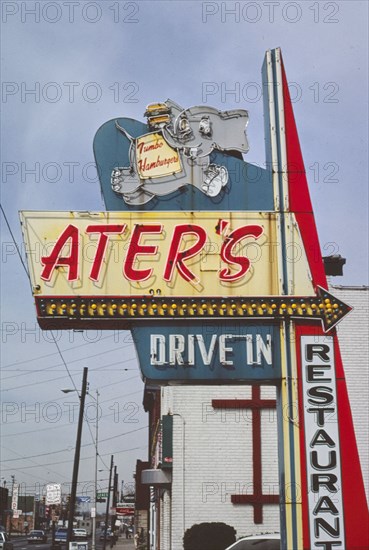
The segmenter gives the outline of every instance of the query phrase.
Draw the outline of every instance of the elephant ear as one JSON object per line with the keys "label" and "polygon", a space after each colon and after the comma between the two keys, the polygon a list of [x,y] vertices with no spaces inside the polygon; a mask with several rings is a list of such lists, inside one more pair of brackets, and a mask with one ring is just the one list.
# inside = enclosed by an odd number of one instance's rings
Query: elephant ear
{"label": "elephant ear", "polygon": [[[226,152],[231,151],[236,151],[240,153],[247,153],[249,149],[249,145],[246,135],[246,128],[248,124],[249,116],[246,110],[240,109],[225,111],[221,111],[215,108],[208,106],[194,106],[181,112],[174,121],[174,133],[178,136],[178,127],[181,116],[186,116],[192,131],[191,135],[185,140],[179,140],[179,143],[188,147],[199,147],[201,156],[210,154],[215,149]],[[207,134],[201,131],[201,120],[207,119],[211,131]]]}

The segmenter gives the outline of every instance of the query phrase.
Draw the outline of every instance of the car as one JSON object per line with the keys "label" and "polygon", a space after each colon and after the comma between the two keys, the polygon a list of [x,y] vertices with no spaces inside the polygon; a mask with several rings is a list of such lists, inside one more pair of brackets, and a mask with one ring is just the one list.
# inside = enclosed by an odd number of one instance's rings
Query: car
{"label": "car", "polygon": [[43,530],[32,530],[29,534],[27,538],[28,544],[36,543],[37,542],[46,543],[47,541],[47,536]]}
{"label": "car", "polygon": [[1,531],[0,534],[0,550],[13,550],[13,544],[10,540],[8,536],[5,532]]}
{"label": "car", "polygon": [[225,549],[226,550],[280,550],[280,535],[275,533],[273,534],[269,534],[255,535],[244,537],[240,539]]}
{"label": "car", "polygon": [[67,535],[68,529],[66,528],[58,528],[55,534],[55,542],[60,543],[65,543],[67,540]]}
{"label": "car", "polygon": [[73,536],[75,541],[82,540],[87,540],[87,533],[86,529],[78,528],[74,528],[73,531]]}
{"label": "car", "polygon": [[[111,539],[112,535],[112,531],[111,528],[108,528],[106,531],[106,539],[107,541]],[[100,536],[100,540],[102,540],[103,541],[105,537],[105,529],[102,529]]]}

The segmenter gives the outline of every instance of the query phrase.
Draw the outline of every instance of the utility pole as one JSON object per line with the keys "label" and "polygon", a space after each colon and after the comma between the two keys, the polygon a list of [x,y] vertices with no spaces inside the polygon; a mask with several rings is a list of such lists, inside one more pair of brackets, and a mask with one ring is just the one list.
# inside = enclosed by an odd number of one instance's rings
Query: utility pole
{"label": "utility pole", "polygon": [[111,486],[111,482],[113,466],[113,455],[111,455],[111,460],[109,477],[108,492],[106,509],[105,522],[104,531],[103,550],[107,549],[106,548],[106,539],[108,522],[109,516],[110,496]]}
{"label": "utility pole", "polygon": [[[117,466],[114,466],[114,472],[113,493],[113,498],[112,505],[115,510],[117,505],[118,499],[118,481]],[[114,528],[117,517],[116,513],[112,515],[112,531]]]}
{"label": "utility pole", "polygon": [[14,491],[15,479],[15,475],[11,475],[12,483],[12,488],[11,492],[12,498],[12,510],[10,514],[9,515],[9,528],[8,533],[9,539],[11,536],[12,525],[13,509],[13,501]]}
{"label": "utility pole", "polygon": [[92,521],[92,544],[91,546],[92,550],[96,550],[96,525],[97,503],[97,483],[98,461],[98,432],[99,410],[99,393],[96,389],[96,420],[95,443],[95,460],[94,483],[94,509],[91,509]]}
{"label": "utility pole", "polygon": [[82,430],[83,419],[85,399],[87,388],[87,378],[88,368],[84,366],[83,375],[82,388],[80,398],[80,403],[78,425],[76,443],[74,462],[72,482],[71,489],[70,504],[68,520],[67,543],[67,550],[69,550],[69,545],[72,540],[73,528],[73,523],[75,511],[76,497],[79,464],[80,458],[80,453]]}

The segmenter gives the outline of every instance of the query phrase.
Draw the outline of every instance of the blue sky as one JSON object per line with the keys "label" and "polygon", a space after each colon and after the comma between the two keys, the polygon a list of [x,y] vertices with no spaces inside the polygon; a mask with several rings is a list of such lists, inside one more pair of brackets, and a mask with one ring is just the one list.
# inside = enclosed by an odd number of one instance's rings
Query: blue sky
{"label": "blue sky", "polygon": [[[95,132],[105,121],[122,115],[141,120],[147,104],[170,98],[185,107],[204,103],[224,109],[247,108],[250,118],[248,133],[250,150],[246,158],[250,163],[264,164],[264,138],[261,92],[261,67],[266,49],[281,46],[294,104],[294,108],[323,254],[339,253],[348,260],[343,275],[334,282],[351,285],[367,284],[368,191],[367,140],[368,133],[367,86],[368,49],[367,44],[368,5],[366,1],[312,2],[207,2],[175,1],[29,2],[2,3],[2,172],[1,201],[18,244],[21,240],[18,210],[104,210],[93,161],[92,143]],[[30,286],[2,217],[2,373],[3,421],[1,457],[4,469],[2,475],[9,481],[12,474],[32,492],[34,483],[70,481],[76,425],[69,417],[71,394],[67,398],[59,390],[72,385],[52,338],[37,329]],[[146,457],[146,419],[141,406],[143,387],[129,333],[105,333],[60,333],[59,345],[77,388],[81,386],[82,366],[89,366],[90,389],[101,391],[101,441],[100,451],[106,464],[113,452],[121,479],[131,482],[135,459]],[[93,476],[92,439],[85,425],[80,480],[90,481]]]}

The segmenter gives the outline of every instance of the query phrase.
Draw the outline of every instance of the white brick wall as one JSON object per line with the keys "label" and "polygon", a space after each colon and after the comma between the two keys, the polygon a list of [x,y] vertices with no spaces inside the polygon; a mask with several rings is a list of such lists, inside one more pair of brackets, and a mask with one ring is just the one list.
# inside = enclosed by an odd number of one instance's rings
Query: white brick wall
{"label": "white brick wall", "polygon": [[[196,523],[212,521],[221,521],[233,526],[240,537],[251,532],[279,531],[279,511],[277,505],[268,505],[263,508],[264,524],[254,527],[253,516],[253,507],[249,505],[235,505],[230,502],[230,495],[253,490],[251,414],[251,410],[215,410],[211,405],[211,400],[219,398],[251,398],[251,387],[229,386],[169,387],[163,391],[162,413],[174,412],[174,439],[172,493],[172,543],[171,550],[179,550],[183,548],[182,541],[184,531]],[[277,436],[275,412],[265,410],[262,414],[262,431],[263,437],[262,454],[264,483],[263,490],[266,494],[278,491]],[[275,388],[266,388],[261,397],[275,397]]]}
{"label": "white brick wall", "polygon": [[369,303],[369,287],[349,287],[331,286],[332,294],[353,307],[353,311],[338,325],[337,330],[351,407],[355,431],[366,491],[367,498],[369,502],[369,339],[368,335]]}
{"label": "white brick wall", "polygon": [[[248,486],[252,489],[252,453],[251,410],[214,410],[211,405],[211,399],[251,398],[250,386],[223,386],[175,386],[162,389],[162,414],[174,413],[172,502],[168,492],[164,494],[161,507],[162,525],[160,550],[183,550],[183,532],[194,524],[209,521],[223,521],[237,529],[237,536],[268,531],[279,531],[279,509],[277,505],[263,506],[263,525],[253,525],[253,507],[249,505],[232,505],[229,495],[238,493]],[[338,326],[338,332],[352,410],[359,451],[367,493],[369,495],[369,450],[368,415],[369,391],[368,315],[368,289],[356,289],[333,287],[331,293],[354,307],[354,311]],[[264,493],[278,493],[278,482],[277,422],[275,411],[265,410],[262,414],[262,464]],[[262,387],[261,398],[275,398],[275,387]]]}

